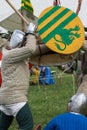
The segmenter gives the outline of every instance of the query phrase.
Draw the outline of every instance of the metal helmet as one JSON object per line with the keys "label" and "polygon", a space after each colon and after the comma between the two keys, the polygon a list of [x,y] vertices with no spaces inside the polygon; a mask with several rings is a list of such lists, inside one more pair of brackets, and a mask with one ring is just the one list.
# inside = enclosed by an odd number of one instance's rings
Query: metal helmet
{"label": "metal helmet", "polygon": [[23,40],[25,33],[20,30],[15,30],[12,35],[10,40],[10,44],[11,48],[15,48],[20,45]]}
{"label": "metal helmet", "polygon": [[76,94],[72,96],[68,103],[68,109],[70,112],[74,112],[86,115],[87,113],[87,98],[85,94],[83,93],[76,93]]}

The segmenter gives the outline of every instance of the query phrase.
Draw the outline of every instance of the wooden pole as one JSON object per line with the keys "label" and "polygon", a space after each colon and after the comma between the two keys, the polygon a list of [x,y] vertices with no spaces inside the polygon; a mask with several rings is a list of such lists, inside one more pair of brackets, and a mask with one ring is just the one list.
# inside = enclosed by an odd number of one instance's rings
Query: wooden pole
{"label": "wooden pole", "polygon": [[[25,32],[26,28],[26,24],[23,19],[21,19],[22,27],[22,31]],[[24,11],[26,10],[21,10],[21,13],[24,18],[25,12]]]}
{"label": "wooden pole", "polygon": [[53,3],[54,6],[61,5],[61,4],[60,0],[54,0]]}
{"label": "wooden pole", "polygon": [[21,18],[28,26],[29,23],[21,14],[20,12],[16,10],[16,9],[9,0],[6,0],[6,1],[13,9]]}
{"label": "wooden pole", "polygon": [[78,0],[78,4],[76,12],[77,16],[78,15],[81,8],[82,0]]}
{"label": "wooden pole", "polygon": [[60,0],[57,0],[57,5],[61,5],[61,4]]}

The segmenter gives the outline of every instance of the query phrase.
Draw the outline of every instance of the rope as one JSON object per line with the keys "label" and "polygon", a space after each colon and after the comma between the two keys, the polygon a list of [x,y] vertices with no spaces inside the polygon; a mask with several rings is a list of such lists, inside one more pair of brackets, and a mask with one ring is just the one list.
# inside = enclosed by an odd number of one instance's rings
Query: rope
{"label": "rope", "polygon": [[[48,75],[48,78],[45,79],[50,79],[50,77],[56,78],[65,77],[71,77],[73,75],[67,75],[55,74],[55,76],[52,76]],[[35,79],[34,75],[33,77],[31,77],[30,81],[33,79]],[[37,76],[36,80],[38,78]],[[40,78],[43,79],[45,78]],[[40,77],[42,77],[41,75]]]}

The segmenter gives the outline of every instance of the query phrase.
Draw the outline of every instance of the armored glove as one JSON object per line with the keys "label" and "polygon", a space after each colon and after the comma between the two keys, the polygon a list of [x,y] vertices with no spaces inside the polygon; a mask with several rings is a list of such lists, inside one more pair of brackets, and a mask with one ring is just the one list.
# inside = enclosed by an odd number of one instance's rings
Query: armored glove
{"label": "armored glove", "polygon": [[27,33],[28,34],[29,33],[34,34],[35,29],[35,25],[32,23],[31,22],[27,28],[26,34]]}

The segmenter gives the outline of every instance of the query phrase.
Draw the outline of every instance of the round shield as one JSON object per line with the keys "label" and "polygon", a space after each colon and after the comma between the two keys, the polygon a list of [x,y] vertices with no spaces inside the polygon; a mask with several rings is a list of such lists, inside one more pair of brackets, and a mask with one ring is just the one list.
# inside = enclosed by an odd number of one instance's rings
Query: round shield
{"label": "round shield", "polygon": [[42,12],[39,17],[38,22],[38,31],[41,38],[44,44],[49,48],[54,51],[58,53],[65,54],[70,54],[75,52],[80,49],[83,45],[84,41],[84,28],[82,23],[80,19],[76,13],[75,13],[71,10],[67,8],[60,6],[51,6],[42,11]]}

